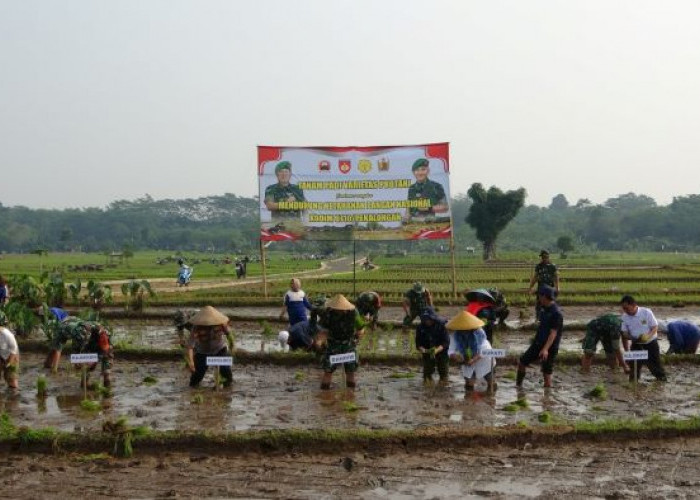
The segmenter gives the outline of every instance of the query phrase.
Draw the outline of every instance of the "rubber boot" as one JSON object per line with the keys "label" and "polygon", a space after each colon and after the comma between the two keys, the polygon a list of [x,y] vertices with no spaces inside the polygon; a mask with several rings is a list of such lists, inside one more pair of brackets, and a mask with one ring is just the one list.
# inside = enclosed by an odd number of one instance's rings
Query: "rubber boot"
{"label": "rubber boot", "polygon": [[518,369],[516,377],[516,385],[517,387],[521,387],[524,380],[526,374],[525,370]]}
{"label": "rubber boot", "polygon": [[584,354],[581,364],[582,364],[581,369],[582,373],[589,373],[591,369],[592,361],[593,357],[592,356],[588,354]]}

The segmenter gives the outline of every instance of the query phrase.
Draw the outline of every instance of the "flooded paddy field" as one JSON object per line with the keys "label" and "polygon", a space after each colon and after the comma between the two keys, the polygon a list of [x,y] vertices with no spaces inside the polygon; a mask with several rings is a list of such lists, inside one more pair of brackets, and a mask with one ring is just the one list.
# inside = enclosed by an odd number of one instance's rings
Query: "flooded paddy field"
{"label": "flooded paddy field", "polygon": [[[103,407],[96,412],[82,409],[83,391],[79,388],[80,377],[63,358],[60,373],[48,375],[48,398],[36,397],[35,381],[42,372],[40,355],[28,353],[23,356],[19,394],[0,391],[0,413],[6,412],[17,426],[52,427],[66,431],[99,430],[105,420],[126,416],[133,425],[143,425],[155,430],[208,430],[213,432],[271,429],[411,429],[443,425],[458,428],[496,427],[516,424],[538,426],[542,412],[549,412],[552,423],[623,418],[641,419],[656,415],[668,418],[689,418],[700,413],[700,381],[697,364],[680,363],[668,365],[669,383],[655,383],[645,369],[637,391],[622,373],[614,374],[597,365],[591,374],[582,375],[576,366],[556,366],[554,389],[543,389],[540,371],[531,368],[522,389],[516,389],[512,379],[514,366],[501,366],[495,375],[500,386],[494,396],[479,391],[465,393],[463,380],[455,367],[451,367],[449,385],[424,385],[419,367],[361,366],[358,376],[360,387],[354,391],[344,390],[342,373],[334,375],[334,391],[320,391],[319,386],[320,371],[312,366],[285,367],[262,364],[234,365],[234,387],[215,391],[211,369],[199,389],[188,388],[189,374],[181,361],[168,362],[115,360],[113,396],[105,398],[91,391],[88,398],[99,401]],[[598,385],[605,387],[605,397],[594,397],[589,394]],[[515,408],[510,404],[519,399],[524,402]],[[156,381],[149,384],[147,377]]]}

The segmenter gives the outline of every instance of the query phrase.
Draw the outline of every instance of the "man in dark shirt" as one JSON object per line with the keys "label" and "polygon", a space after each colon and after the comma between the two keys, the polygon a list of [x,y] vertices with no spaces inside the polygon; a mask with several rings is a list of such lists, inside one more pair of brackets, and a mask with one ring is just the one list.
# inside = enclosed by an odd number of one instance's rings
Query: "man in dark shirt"
{"label": "man in dark shirt", "polygon": [[537,332],[532,343],[519,360],[516,383],[518,387],[522,386],[527,367],[532,363],[539,360],[544,378],[544,387],[548,388],[552,386],[552,377],[554,360],[557,356],[563,328],[563,316],[558,304],[554,301],[555,295],[554,288],[544,285],[538,291],[538,300],[541,308]]}
{"label": "man in dark shirt", "polygon": [[421,312],[420,317],[421,322],[416,328],[416,334],[415,341],[417,350],[422,353],[423,363],[423,373],[424,381],[432,381],[432,376],[436,368],[437,368],[441,383],[446,383],[448,380],[448,375],[449,361],[448,350],[450,342],[449,335],[445,326],[446,320],[439,317],[431,307],[427,307]]}
{"label": "man in dark shirt", "polygon": [[[539,255],[541,260],[535,267],[529,283],[529,293],[535,293],[543,286],[548,286],[554,288],[554,297],[556,298],[559,293],[559,276],[557,266],[550,261],[550,255],[547,249],[542,249]],[[535,309],[536,321],[539,316],[540,310],[540,304],[537,299]]]}
{"label": "man in dark shirt", "polygon": [[659,328],[667,334],[669,343],[669,349],[666,354],[696,354],[700,340],[700,328],[696,325],[688,321],[679,321],[671,321],[665,328]]}

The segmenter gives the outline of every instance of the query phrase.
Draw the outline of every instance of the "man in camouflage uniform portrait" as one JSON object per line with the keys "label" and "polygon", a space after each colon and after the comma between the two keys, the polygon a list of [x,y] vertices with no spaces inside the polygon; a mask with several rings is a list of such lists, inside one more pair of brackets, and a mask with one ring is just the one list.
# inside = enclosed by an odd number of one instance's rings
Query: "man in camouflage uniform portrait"
{"label": "man in camouflage uniform portrait", "polygon": [[611,370],[615,370],[618,365],[622,367],[625,373],[629,373],[629,369],[624,360],[621,348],[621,318],[615,314],[605,314],[594,319],[587,324],[586,329],[586,335],[582,344],[584,352],[584,356],[582,359],[582,370],[585,374],[590,371],[592,361],[596,351],[598,342],[602,344],[606,357],[607,363]]}
{"label": "man in camouflage uniform portrait", "polygon": [[326,331],[326,347],[322,362],[323,375],[321,381],[321,390],[327,390],[331,389],[332,376],[338,365],[330,363],[330,357],[334,355],[355,353],[356,361],[344,363],[347,388],[352,389],[356,388],[356,380],[355,373],[358,367],[357,346],[359,340],[363,333],[364,324],[354,305],[347,300],[344,296],[339,294],[329,300],[326,304],[326,310],[321,328]]}
{"label": "man in camouflage uniform portrait", "polygon": [[430,172],[428,159],[420,158],[413,163],[412,167],[412,171],[417,181],[409,187],[408,196],[408,201],[429,199],[429,206],[419,207],[409,207],[409,214],[411,218],[417,217],[422,218],[448,212],[448,205],[445,192],[443,187],[440,183],[433,181],[428,178]]}
{"label": "man in camouflage uniform portrait", "polygon": [[265,188],[264,202],[267,209],[271,211],[273,219],[298,218],[301,214],[301,210],[291,210],[283,209],[279,207],[280,202],[300,202],[305,201],[303,190],[296,185],[290,183],[292,172],[292,164],[288,161],[280,161],[275,168],[275,172],[278,182]]}
{"label": "man in camouflage uniform portrait", "polygon": [[[60,323],[54,332],[50,344],[51,349],[45,365],[53,371],[57,371],[62,349],[70,340],[73,353],[97,353],[103,379],[103,384],[106,388],[111,386],[111,370],[114,357],[110,335],[107,329],[97,322],[86,321],[72,317],[68,317]],[[90,372],[94,371],[98,364],[92,362],[88,367]],[[87,383],[87,376],[85,382]]]}
{"label": "man in camouflage uniform portrait", "polygon": [[415,282],[412,287],[404,295],[403,304],[402,304],[405,315],[403,320],[404,332],[412,324],[415,318],[419,316],[428,307],[432,307],[433,305],[432,296],[429,290],[423,286],[421,282]]}

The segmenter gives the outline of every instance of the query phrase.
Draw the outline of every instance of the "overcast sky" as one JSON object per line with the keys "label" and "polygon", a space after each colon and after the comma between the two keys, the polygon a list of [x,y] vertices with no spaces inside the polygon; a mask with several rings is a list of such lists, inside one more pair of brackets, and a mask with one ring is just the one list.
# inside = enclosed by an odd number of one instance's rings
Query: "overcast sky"
{"label": "overcast sky", "polygon": [[413,1],[409,0],[151,1],[0,0],[0,203],[38,208],[102,207],[117,199],[197,197],[231,192],[245,197],[257,194],[256,145],[386,145],[449,141],[451,145],[451,193],[458,196],[475,181],[505,189],[527,188],[529,204],[548,205],[553,196],[562,192],[573,204],[581,197],[597,202],[630,191],[649,195],[665,205],[675,196],[700,193],[700,4],[697,0]]}

